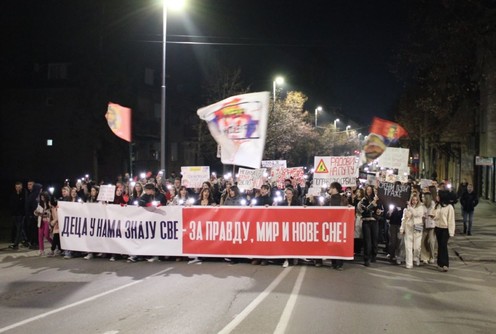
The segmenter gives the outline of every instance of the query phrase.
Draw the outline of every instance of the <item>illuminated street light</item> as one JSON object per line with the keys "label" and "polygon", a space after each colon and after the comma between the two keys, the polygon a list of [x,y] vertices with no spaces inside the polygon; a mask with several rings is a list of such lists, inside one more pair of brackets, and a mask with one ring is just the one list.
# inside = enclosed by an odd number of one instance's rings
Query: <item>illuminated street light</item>
{"label": "illuminated street light", "polygon": [[320,112],[324,109],[320,106],[318,106],[315,110],[315,128],[317,128],[318,112]]}
{"label": "illuminated street light", "polygon": [[337,123],[340,122],[339,118],[338,118],[334,120],[334,126],[336,130],[337,128]]}
{"label": "illuminated street light", "polygon": [[347,126],[346,127],[346,131],[350,130],[351,128],[351,126],[349,125]]}
{"label": "illuminated street light", "polygon": [[284,84],[284,78],[282,76],[277,76],[273,82],[273,103],[275,106],[276,98],[276,85],[280,85]]}
{"label": "illuminated street light", "polygon": [[163,55],[162,60],[162,74],[161,97],[161,119],[160,152],[160,169],[165,171],[166,161],[166,149],[167,145],[166,140],[166,50],[167,28],[167,11],[168,7],[174,10],[178,10],[183,8],[185,4],[185,0],[163,0],[163,30],[162,51]]}

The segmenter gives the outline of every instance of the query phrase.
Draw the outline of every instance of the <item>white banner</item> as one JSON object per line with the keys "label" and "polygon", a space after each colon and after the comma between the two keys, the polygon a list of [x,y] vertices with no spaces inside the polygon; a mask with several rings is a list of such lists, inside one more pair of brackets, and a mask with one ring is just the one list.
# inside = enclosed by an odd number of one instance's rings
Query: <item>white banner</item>
{"label": "white banner", "polygon": [[314,159],[314,180],[313,186],[324,188],[330,186],[331,182],[336,182],[340,183],[342,187],[349,187],[356,186],[356,181],[358,177],[359,167],[359,159],[355,156],[316,156]]}
{"label": "white banner", "polygon": [[210,166],[182,166],[181,169],[182,179],[181,184],[188,188],[201,188],[203,182],[210,180]]}
{"label": "white banner", "polygon": [[388,168],[393,169],[408,169],[409,149],[400,148],[392,147],[387,147],[383,154],[377,159],[378,167]]}
{"label": "white banner", "polygon": [[59,201],[58,206],[58,215],[62,248],[75,251],[138,255],[182,255],[182,206],[154,207],[146,207],[129,206],[123,207],[119,205],[96,203],[74,203]]}
{"label": "white banner", "polygon": [[269,108],[269,92],[260,92],[234,96],[198,110],[197,113],[199,117],[207,122],[211,135],[221,147],[221,161],[225,164],[231,164],[254,168],[259,168],[261,163],[265,144],[266,132]]}

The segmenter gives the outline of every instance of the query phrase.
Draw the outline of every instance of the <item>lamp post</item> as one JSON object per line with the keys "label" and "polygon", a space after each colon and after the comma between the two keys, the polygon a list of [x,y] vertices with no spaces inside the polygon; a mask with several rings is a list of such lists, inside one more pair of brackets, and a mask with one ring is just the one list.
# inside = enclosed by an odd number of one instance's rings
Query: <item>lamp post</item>
{"label": "lamp post", "polygon": [[273,82],[273,103],[275,107],[276,97],[276,85],[282,85],[284,82],[284,78],[280,76],[277,76]]}
{"label": "lamp post", "polygon": [[340,122],[339,118],[338,118],[334,120],[334,126],[337,131],[337,123]]}
{"label": "lamp post", "polygon": [[166,138],[166,50],[167,28],[167,8],[170,7],[173,9],[180,9],[184,6],[185,0],[163,0],[163,24],[162,57],[162,72],[161,95],[161,106],[160,149],[160,169],[165,171],[166,163],[166,149],[167,145]]}
{"label": "lamp post", "polygon": [[315,128],[317,128],[318,120],[318,112],[320,112],[324,109],[320,106],[318,106],[315,110]]}

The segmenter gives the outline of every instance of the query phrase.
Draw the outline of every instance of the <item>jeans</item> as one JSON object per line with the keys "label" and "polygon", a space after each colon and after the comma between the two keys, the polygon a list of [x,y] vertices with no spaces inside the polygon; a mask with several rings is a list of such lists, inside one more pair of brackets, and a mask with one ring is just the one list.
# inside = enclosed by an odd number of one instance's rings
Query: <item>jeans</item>
{"label": "jeans", "polygon": [[376,258],[378,251],[378,236],[379,230],[377,221],[373,220],[366,220],[362,222],[363,239],[364,255],[364,261],[367,263]]}
{"label": "jeans", "polygon": [[473,221],[473,219],[474,211],[468,212],[469,211],[462,210],[463,219],[464,233],[470,234],[471,232]]}
{"label": "jeans", "polygon": [[42,220],[39,228],[38,229],[38,238],[39,250],[43,252],[44,250],[44,238],[46,238],[50,243],[51,245],[52,241],[52,238],[50,238],[49,225],[49,223]]}
{"label": "jeans", "polygon": [[14,221],[15,235],[13,242],[13,246],[18,246],[21,241],[25,241],[27,240],[26,235],[24,228],[24,216],[15,216],[13,217]]}

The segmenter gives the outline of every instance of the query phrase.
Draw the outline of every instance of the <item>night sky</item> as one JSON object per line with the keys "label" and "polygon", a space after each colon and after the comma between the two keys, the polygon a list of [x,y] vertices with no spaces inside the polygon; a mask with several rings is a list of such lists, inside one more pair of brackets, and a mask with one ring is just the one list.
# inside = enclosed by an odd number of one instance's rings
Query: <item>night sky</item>
{"label": "night sky", "polygon": [[[313,111],[318,104],[326,109],[339,108],[341,113],[365,125],[369,124],[373,116],[392,118],[391,110],[401,88],[390,71],[394,55],[400,47],[406,33],[406,2],[401,0],[380,1],[326,1],[190,0],[182,13],[168,12],[167,81],[169,99],[177,87],[189,87],[199,107],[205,102],[200,92],[204,77],[213,63],[218,62],[241,68],[243,81],[253,91],[272,90],[272,79],[278,74],[286,78],[285,90],[301,90],[310,98],[305,109]],[[63,1],[59,0],[29,1],[1,1],[0,18],[5,41],[9,46],[2,70],[8,72],[2,79],[4,85],[14,82],[22,68],[11,67],[10,61],[70,61],[73,56],[84,52],[78,39],[82,34],[97,32],[94,17],[105,15],[105,35],[102,43],[123,43],[132,48],[150,48],[155,51],[155,61],[159,61],[161,53],[161,34],[162,14],[159,0],[79,0]],[[325,112],[319,118],[319,122],[331,121]],[[117,52],[115,57],[127,57]]]}

